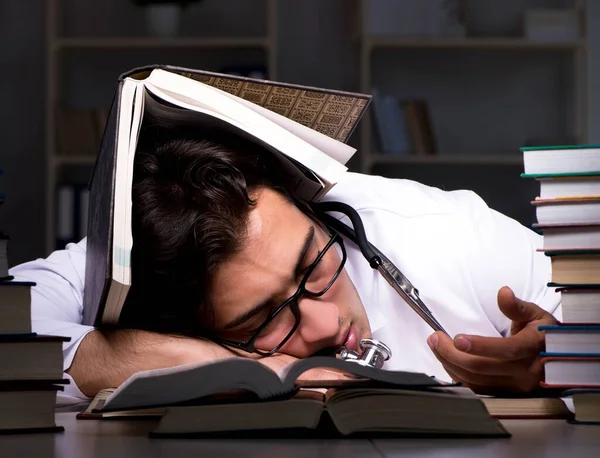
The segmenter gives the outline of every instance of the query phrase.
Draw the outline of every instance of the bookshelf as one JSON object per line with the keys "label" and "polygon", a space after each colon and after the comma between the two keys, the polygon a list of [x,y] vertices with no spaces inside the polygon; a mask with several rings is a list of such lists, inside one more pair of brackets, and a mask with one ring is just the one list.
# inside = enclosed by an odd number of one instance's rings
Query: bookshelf
{"label": "bookshelf", "polygon": [[[128,0],[106,0],[102,2],[83,2],[76,0],[46,0],[46,127],[46,194],[45,243],[47,255],[56,248],[58,216],[57,188],[62,185],[75,186],[82,190],[92,174],[96,151],[64,153],[57,144],[57,109],[63,105],[86,110],[109,107],[117,78],[123,72],[139,66],[162,63],[219,71],[232,66],[263,66],[269,78],[276,78],[276,60],[277,0],[204,0],[186,8],[177,36],[170,37],[153,36],[147,32],[143,8]],[[79,239],[79,235],[75,234],[73,240]]]}
{"label": "bookshelf", "polygon": [[[436,174],[441,177],[443,167],[448,165],[448,173],[456,174],[456,167],[482,169],[509,166],[517,173],[522,161],[518,148],[530,142],[588,142],[588,108],[586,101],[588,39],[586,35],[586,2],[575,0],[554,1],[510,0],[503,2],[464,0],[462,4],[466,12],[466,36],[402,36],[369,34],[364,19],[369,10],[369,0],[357,0],[356,8],[360,90],[371,93],[373,86],[400,99],[418,98],[427,100],[433,118],[432,123],[438,151],[430,155],[381,153],[378,148],[372,108],[360,125],[359,171],[412,178],[407,172],[421,168],[417,174],[421,180],[432,167],[436,167]],[[565,41],[534,41],[523,36],[520,23],[524,10],[536,7],[577,9],[581,19],[581,38]]]}

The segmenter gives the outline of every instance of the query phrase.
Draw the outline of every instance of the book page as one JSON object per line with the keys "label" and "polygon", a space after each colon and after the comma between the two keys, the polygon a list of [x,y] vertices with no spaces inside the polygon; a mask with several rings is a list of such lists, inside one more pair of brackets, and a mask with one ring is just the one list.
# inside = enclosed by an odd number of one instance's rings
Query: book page
{"label": "book page", "polygon": [[[239,356],[189,365],[141,371],[134,374],[122,384],[107,398],[102,411],[124,410],[145,407],[157,407],[190,401],[207,396],[228,391],[245,390],[253,392],[262,399],[286,394],[289,390],[284,387],[276,373],[257,361]],[[296,391],[293,386],[290,391]]]}
{"label": "book page", "polygon": [[258,144],[277,158],[286,176],[286,181],[291,192],[297,197],[309,201],[313,200],[320,196],[323,190],[329,189],[326,184],[311,170],[279,151],[268,143],[263,141],[232,120],[224,118],[218,114],[204,109],[192,107],[191,110],[161,103],[148,88],[146,95],[146,110],[160,125],[160,119],[167,119],[171,122],[183,124],[199,124],[206,128],[217,131],[224,131],[243,138],[251,142]]}
{"label": "book page", "polygon": [[[436,379],[423,373],[410,372],[379,369],[334,357],[322,356],[316,356],[292,362],[280,370],[279,376],[283,381],[285,387],[291,389],[297,385],[305,387],[310,386],[335,387],[348,385],[352,386],[364,384],[364,381],[385,383],[397,386],[428,387],[443,386],[443,383]],[[299,382],[298,378],[305,372],[314,368],[322,368],[337,369],[349,376],[350,380],[336,379],[330,381],[324,380],[316,380],[313,385]]]}
{"label": "book page", "polygon": [[102,322],[106,324],[114,324],[118,322],[119,315],[129,289],[130,283],[131,251],[132,247],[131,226],[131,193],[133,162],[138,133],[141,121],[141,113],[143,101],[138,96],[138,88],[142,85],[134,80],[125,80],[121,94],[117,144],[113,218],[112,225],[113,238],[112,259],[112,281],[108,293]]}
{"label": "book page", "polygon": [[339,162],[279,125],[261,115],[212,87],[190,79],[163,71],[154,71],[144,83],[150,92],[172,104],[191,110],[203,109],[212,111],[223,119],[231,123],[271,145],[279,151],[304,165],[315,172],[327,185],[336,183],[347,168]]}

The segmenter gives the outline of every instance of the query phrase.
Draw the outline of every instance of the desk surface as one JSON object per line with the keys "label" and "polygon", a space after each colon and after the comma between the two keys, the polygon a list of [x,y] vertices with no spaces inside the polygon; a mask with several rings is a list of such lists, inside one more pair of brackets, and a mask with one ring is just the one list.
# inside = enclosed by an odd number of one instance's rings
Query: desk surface
{"label": "desk surface", "polygon": [[142,458],[191,456],[204,458],[238,456],[245,458],[277,456],[294,457],[312,457],[316,456],[348,458],[361,457],[457,457],[464,458],[509,457],[513,458],[598,457],[600,448],[600,426],[580,425],[571,425],[562,420],[508,420],[502,422],[513,435],[510,439],[358,439],[338,440],[294,439],[244,440],[151,439],[146,434],[156,426],[157,420],[115,420],[111,421],[75,420],[75,413],[60,413],[56,415],[57,423],[65,427],[65,433],[25,435],[0,436],[0,456],[4,458],[22,456],[68,458]]}

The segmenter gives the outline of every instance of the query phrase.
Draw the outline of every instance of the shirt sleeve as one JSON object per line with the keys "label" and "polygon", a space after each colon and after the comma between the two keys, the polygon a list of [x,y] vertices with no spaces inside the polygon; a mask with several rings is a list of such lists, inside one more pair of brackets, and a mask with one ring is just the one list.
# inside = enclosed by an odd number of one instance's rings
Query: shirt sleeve
{"label": "shirt sleeve", "polygon": [[[95,328],[82,324],[86,249],[86,238],[78,243],[68,244],[64,250],[55,251],[48,257],[44,259],[39,259],[16,266],[10,270],[10,274],[14,276],[16,280],[36,282],[31,291],[32,330],[38,334],[70,337],[71,341],[63,343],[63,371],[67,370],[72,363],[75,354],[83,338]],[[63,376],[71,382],[64,386],[64,392],[58,392],[57,405],[68,405],[89,400],[78,388],[73,379],[65,372]]]}
{"label": "shirt sleeve", "polygon": [[471,191],[455,191],[463,227],[463,247],[473,287],[483,310],[498,331],[505,336],[510,332],[510,321],[499,309],[497,303],[497,292],[503,286],[509,286],[518,298],[534,303],[555,316],[559,321],[562,317],[560,294],[546,284],[551,280],[551,260],[542,252],[537,250],[542,247],[542,236],[517,221],[489,208],[481,198]]}

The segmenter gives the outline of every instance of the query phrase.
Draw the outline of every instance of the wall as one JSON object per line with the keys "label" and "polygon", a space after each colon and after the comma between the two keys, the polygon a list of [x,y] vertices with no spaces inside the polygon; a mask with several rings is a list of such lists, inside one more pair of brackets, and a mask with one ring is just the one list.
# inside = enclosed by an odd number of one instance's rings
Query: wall
{"label": "wall", "polygon": [[0,96],[3,106],[0,112],[0,138],[2,142],[0,153],[0,165],[4,170],[4,175],[0,177],[0,189],[6,194],[7,200],[0,208],[0,228],[12,237],[9,243],[9,262],[14,264],[40,256],[44,253],[44,160],[44,83],[45,61],[44,35],[45,27],[44,0],[3,0],[0,4],[0,67],[2,74]]}
{"label": "wall", "polygon": [[[7,201],[0,210],[0,226],[12,236],[9,259],[14,264],[44,255],[44,142],[45,2],[41,0],[5,0],[0,3],[0,60],[3,73],[0,96],[4,106],[1,112],[0,133],[3,143],[0,153],[0,164],[5,170],[5,175],[0,178],[0,187],[7,195]],[[352,33],[350,0],[280,0],[279,30],[280,38],[278,74],[280,80],[352,90],[358,87],[357,45],[351,40]],[[592,59],[590,63],[589,100],[590,119],[588,125],[591,140],[600,142],[600,93],[595,82],[600,71],[600,54],[597,38],[600,22],[600,4],[591,1],[590,33],[592,38],[589,51]],[[521,194],[499,199],[491,189],[481,191],[491,199],[497,198],[498,207],[510,208],[513,197],[519,199]],[[485,0],[485,2],[470,2],[470,8],[486,9],[499,4],[496,0]],[[110,6],[127,0],[107,0],[103,2],[89,2],[94,5],[103,5],[101,11],[110,11]],[[513,2],[503,2],[506,13],[501,17],[510,17]],[[132,26],[140,34],[140,23]]]}

